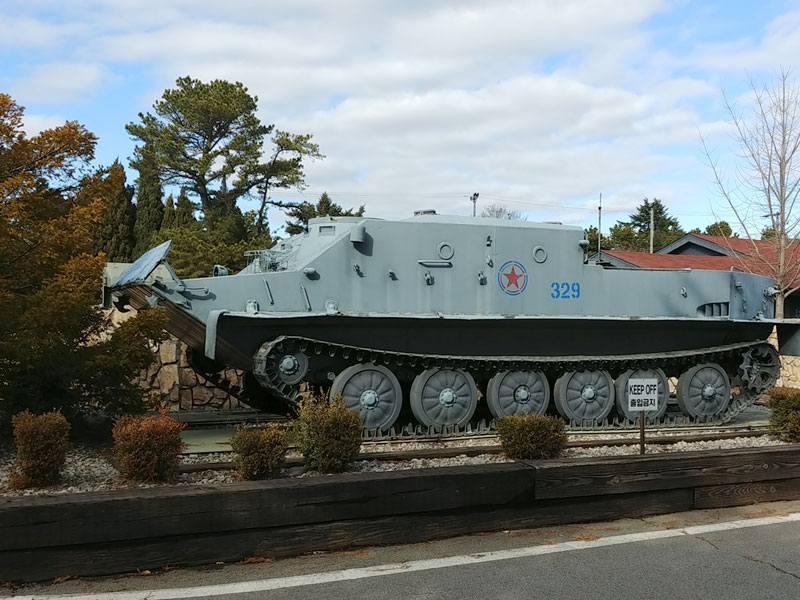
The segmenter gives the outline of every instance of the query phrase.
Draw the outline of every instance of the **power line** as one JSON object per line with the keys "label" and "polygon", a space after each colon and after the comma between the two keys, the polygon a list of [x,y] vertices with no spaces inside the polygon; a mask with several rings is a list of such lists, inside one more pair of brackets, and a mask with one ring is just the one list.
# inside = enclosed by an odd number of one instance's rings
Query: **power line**
{"label": "power line", "polygon": [[[462,193],[458,194],[436,193],[409,193],[387,192],[353,192],[332,190],[327,192],[332,196],[343,196],[351,198],[394,198],[398,197],[413,198],[441,199],[472,198]],[[517,199],[513,198],[482,195],[485,200],[563,210],[581,210],[594,212],[597,207],[550,202]],[[273,195],[278,196],[290,195],[308,197],[318,196],[321,192],[289,190],[274,190]],[[687,216],[710,217],[715,216],[710,212],[677,212],[669,211],[672,216]],[[606,208],[606,212],[617,213],[633,212],[637,210],[639,206],[629,206],[631,207]]]}

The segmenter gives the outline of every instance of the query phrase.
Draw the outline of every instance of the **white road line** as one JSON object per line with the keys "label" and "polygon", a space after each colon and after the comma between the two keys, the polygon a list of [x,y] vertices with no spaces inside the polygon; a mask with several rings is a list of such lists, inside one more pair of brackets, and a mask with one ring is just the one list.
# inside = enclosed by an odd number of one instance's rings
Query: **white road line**
{"label": "white road line", "polygon": [[201,598],[225,595],[242,594],[347,581],[405,573],[485,563],[586,549],[677,537],[698,535],[723,531],[800,521],[800,513],[794,513],[784,516],[775,516],[747,519],[673,529],[659,530],[605,537],[589,541],[572,541],[549,545],[542,545],[489,552],[388,564],[288,577],[191,587],[89,594],[44,595],[34,596],[13,596],[10,600],[75,600],[81,598],[95,600],[171,600],[189,598]]}

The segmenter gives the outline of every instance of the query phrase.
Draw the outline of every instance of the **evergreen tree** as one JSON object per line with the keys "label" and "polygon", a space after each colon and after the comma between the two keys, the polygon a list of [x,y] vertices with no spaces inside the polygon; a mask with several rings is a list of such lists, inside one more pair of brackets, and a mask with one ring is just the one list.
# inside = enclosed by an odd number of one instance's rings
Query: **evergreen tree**
{"label": "evergreen tree", "polygon": [[[589,242],[589,246],[588,251],[590,255],[597,253],[598,245],[598,230],[596,226],[591,226],[583,230],[585,231],[586,238]],[[605,250],[607,249],[611,249],[609,236],[604,234],[601,239],[601,249]]]}
{"label": "evergreen tree", "polygon": [[164,208],[160,230],[167,230],[175,227],[176,215],[173,197],[170,193],[166,200],[166,204]]}
{"label": "evergreen tree", "polygon": [[179,228],[196,222],[194,215],[195,207],[186,194],[185,188],[181,188],[181,191],[178,197],[175,210],[175,220],[174,227]]}
{"label": "evergreen tree", "polygon": [[164,206],[162,200],[162,189],[157,166],[152,151],[145,147],[142,151],[140,160],[132,162],[132,166],[138,170],[139,176],[136,181],[137,192],[136,199],[136,220],[134,228],[135,242],[134,256],[138,257],[150,248],[152,235],[160,229],[164,218]]}
{"label": "evergreen tree", "polygon": [[706,227],[705,234],[709,235],[725,237],[738,237],[738,233],[734,234],[730,225],[725,221],[718,221]]}
{"label": "evergreen tree", "polygon": [[134,193],[134,187],[126,185],[126,178],[124,169],[119,162],[115,161],[108,171],[107,179],[113,190],[113,194],[104,212],[100,225],[93,237],[93,251],[98,252],[103,252],[109,262],[128,262],[132,260],[135,243],[134,228],[136,217],[135,207],[132,201]]}
{"label": "evergreen tree", "polygon": [[287,234],[294,235],[308,231],[308,223],[310,219],[323,216],[363,216],[365,209],[364,205],[360,206],[358,210],[350,209],[345,210],[339,205],[333,202],[326,192],[323,192],[317,204],[306,202],[294,206],[286,211],[287,217],[295,221],[287,221],[286,230]]}
{"label": "evergreen tree", "polygon": [[654,224],[653,231],[653,246],[654,252],[685,235],[677,219],[669,215],[667,209],[657,197],[652,200],[645,198],[634,214],[629,215],[629,222],[618,221],[616,225],[611,227],[609,243],[612,249],[645,252],[649,251],[650,239],[650,213],[652,207]]}

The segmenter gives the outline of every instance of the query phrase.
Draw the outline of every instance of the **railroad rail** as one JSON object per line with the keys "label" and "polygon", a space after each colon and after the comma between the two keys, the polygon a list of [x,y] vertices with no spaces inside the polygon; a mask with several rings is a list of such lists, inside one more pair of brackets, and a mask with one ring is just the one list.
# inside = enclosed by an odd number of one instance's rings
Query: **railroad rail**
{"label": "railroad rail", "polygon": [[[443,447],[400,449],[404,445],[420,442],[398,441],[389,442],[370,442],[364,446],[384,446],[388,444],[399,448],[395,450],[371,451],[362,452],[358,457],[358,461],[371,460],[388,462],[421,459],[451,458],[458,456],[473,456],[502,453],[502,447],[498,444],[467,446],[448,445]],[[647,445],[667,445],[683,442],[699,442],[763,436],[768,433],[768,426],[753,426],[736,430],[717,431],[699,434],[695,433],[687,434],[672,433],[668,435],[651,435],[646,440]],[[590,448],[632,446],[638,444],[638,438],[630,437],[611,438],[587,440],[572,439],[567,442],[566,448]],[[180,472],[189,473],[210,470],[234,470],[233,462],[227,461],[221,462],[201,462],[181,465]],[[292,457],[286,460],[286,467],[304,466],[305,462],[301,457]],[[485,440],[495,436],[485,436]]]}

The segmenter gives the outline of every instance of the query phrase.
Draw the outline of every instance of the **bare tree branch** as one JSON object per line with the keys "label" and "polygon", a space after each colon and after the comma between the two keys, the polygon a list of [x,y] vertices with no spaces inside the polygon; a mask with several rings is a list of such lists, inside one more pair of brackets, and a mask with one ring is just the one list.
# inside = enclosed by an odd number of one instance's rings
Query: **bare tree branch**
{"label": "bare tree branch", "polygon": [[[795,160],[800,149],[800,89],[792,78],[790,69],[782,69],[773,87],[759,86],[751,77],[749,81],[753,104],[747,115],[742,114],[723,91],[724,106],[729,115],[734,137],[739,149],[735,178],[729,180],[701,134],[701,143],[719,193],[732,210],[745,234],[751,240],[749,256],[740,258],[746,270],[769,274],[774,280],[778,295],[776,299],[776,317],[784,317],[784,299],[800,287],[796,283],[800,277],[800,246],[797,239],[800,226],[800,214],[794,209],[800,194],[800,165]],[[767,228],[771,230],[770,241],[757,241],[754,232],[759,234]]]}

